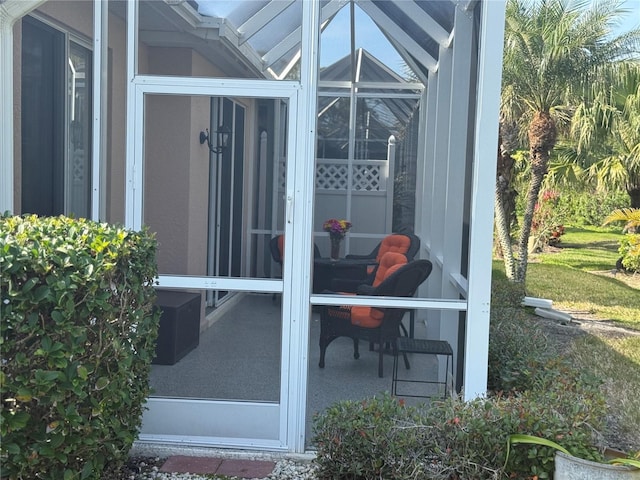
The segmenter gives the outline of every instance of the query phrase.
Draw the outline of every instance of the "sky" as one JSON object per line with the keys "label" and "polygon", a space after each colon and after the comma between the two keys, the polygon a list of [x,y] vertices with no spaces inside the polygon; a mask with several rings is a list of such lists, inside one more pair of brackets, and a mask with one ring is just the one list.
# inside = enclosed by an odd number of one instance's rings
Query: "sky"
{"label": "sky", "polygon": [[[356,4],[355,8],[356,14],[356,48],[363,47],[390,68],[400,74],[404,74],[406,66],[395,50],[384,37],[373,22]],[[345,6],[336,16],[322,34],[321,56],[320,61],[322,67],[328,66],[349,54],[350,46],[350,39],[349,35],[350,23],[349,7]],[[621,0],[622,6],[629,11],[616,31],[616,33],[627,31],[634,27],[640,27],[640,0]],[[212,1],[208,0],[199,0],[201,11],[206,12],[209,8],[211,14],[226,15],[240,4],[241,0]],[[596,1],[617,1],[615,0],[591,0]]]}
{"label": "sky", "polygon": [[[401,73],[404,63],[395,50],[381,33],[378,28],[368,16],[356,4],[356,48],[363,47],[390,68]],[[350,27],[349,7],[344,7],[336,16],[322,34],[321,53],[320,61],[321,67],[327,66],[349,54],[350,44],[350,38],[348,34]]]}
{"label": "sky", "polygon": [[635,27],[640,27],[640,0],[625,0],[623,3],[623,8],[630,10],[630,14],[626,18],[620,27],[618,32],[625,32],[630,30]]}
{"label": "sky", "polygon": [[[389,67],[397,72],[402,74],[404,70],[404,63],[395,50],[378,30],[376,26],[362,10],[356,6],[356,26],[359,37],[356,38],[356,48],[363,47]],[[337,15],[322,35],[321,60],[321,67],[327,66],[349,54],[350,37],[345,33],[349,31],[349,8],[344,7]],[[640,27],[640,0],[622,0],[622,7],[630,11],[622,20],[621,24],[616,30],[617,34],[628,31],[635,27]],[[602,1],[613,1],[611,0],[598,0]]]}

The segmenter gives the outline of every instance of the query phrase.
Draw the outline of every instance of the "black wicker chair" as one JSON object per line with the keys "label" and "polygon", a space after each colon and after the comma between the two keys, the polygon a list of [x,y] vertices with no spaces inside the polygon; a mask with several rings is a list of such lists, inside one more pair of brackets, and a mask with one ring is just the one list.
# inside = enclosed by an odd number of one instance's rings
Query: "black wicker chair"
{"label": "black wicker chair", "polygon": [[[384,345],[389,343],[396,354],[396,339],[400,334],[402,319],[407,310],[402,308],[388,308],[357,306],[325,306],[321,312],[320,355],[319,367],[324,369],[326,350],[329,344],[338,337],[347,337],[352,338],[354,346],[354,358],[359,359],[358,339],[364,339],[379,346],[378,376],[383,377],[383,363]],[[416,260],[387,270],[384,280],[378,286],[363,285],[359,288],[357,294],[365,295],[380,296],[410,297],[414,295],[417,289],[428,277],[432,269],[432,263],[427,260]],[[405,366],[409,368],[408,362],[405,356]]]}
{"label": "black wicker chair", "polygon": [[361,265],[359,268],[354,268],[347,270],[335,270],[340,274],[330,280],[330,289],[334,291],[347,292],[355,293],[358,287],[362,284],[372,284],[375,277],[378,266],[383,255],[388,252],[403,253],[409,261],[413,260],[418,252],[420,245],[420,238],[411,233],[394,233],[385,237],[369,254],[363,255],[350,254],[345,257],[348,260],[365,260],[370,259],[370,263]]}

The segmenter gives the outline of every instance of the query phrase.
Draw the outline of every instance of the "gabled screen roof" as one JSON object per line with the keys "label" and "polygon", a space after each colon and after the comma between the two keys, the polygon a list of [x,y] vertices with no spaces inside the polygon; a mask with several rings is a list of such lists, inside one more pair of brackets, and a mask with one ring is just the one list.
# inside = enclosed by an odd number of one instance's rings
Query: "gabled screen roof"
{"label": "gabled screen roof", "polygon": [[[456,5],[450,0],[325,0],[321,2],[321,18],[325,29],[341,11],[349,10],[352,3],[368,16],[378,31],[356,30],[356,38],[361,37],[356,48],[370,42],[364,36],[371,34],[385,37],[395,50],[398,57],[418,75],[437,70],[439,47],[448,45],[451,40]],[[238,42],[238,46],[248,44],[260,59],[261,65],[255,65],[267,75],[282,78],[297,60],[301,38],[300,29],[302,14],[302,0],[198,0],[197,11],[203,18],[203,25],[212,24],[211,19],[219,19],[221,24],[234,32]],[[344,42],[351,44],[349,29],[344,34]],[[397,65],[388,65],[393,69]],[[357,21],[354,25],[359,28]]]}

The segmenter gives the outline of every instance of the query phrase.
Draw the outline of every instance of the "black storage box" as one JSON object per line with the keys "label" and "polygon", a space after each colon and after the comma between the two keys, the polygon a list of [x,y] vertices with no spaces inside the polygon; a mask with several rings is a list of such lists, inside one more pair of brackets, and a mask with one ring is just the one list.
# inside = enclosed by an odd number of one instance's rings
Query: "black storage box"
{"label": "black storage box", "polygon": [[156,356],[152,363],[166,365],[173,365],[198,346],[199,342],[201,302],[201,294],[166,290],[157,290],[156,306],[162,310],[159,325],[159,329],[156,350]]}

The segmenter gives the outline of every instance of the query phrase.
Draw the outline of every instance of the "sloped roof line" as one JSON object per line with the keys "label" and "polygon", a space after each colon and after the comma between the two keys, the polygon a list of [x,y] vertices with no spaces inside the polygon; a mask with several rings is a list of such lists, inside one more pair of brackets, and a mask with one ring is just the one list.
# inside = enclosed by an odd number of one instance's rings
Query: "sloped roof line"
{"label": "sloped roof line", "polygon": [[[437,2],[421,0],[403,0],[396,2],[373,0],[328,0],[322,7],[322,18],[323,22],[331,19],[341,9],[350,2],[357,4],[375,23],[387,39],[393,39],[392,44],[407,64],[419,65],[430,71],[436,71],[438,65],[437,52],[437,46],[446,46],[450,44],[453,33],[435,19],[427,10],[440,3],[445,4],[449,10],[454,4],[448,0]],[[251,39],[266,28],[284,14],[287,8],[298,0],[263,0],[258,12],[253,12],[251,17],[245,19],[237,30],[232,43],[239,47],[248,44]],[[258,55],[261,59],[260,65],[255,65],[266,73],[270,70],[279,78],[283,73],[273,71],[274,65],[292,51],[295,57],[295,47],[300,40],[299,25],[289,32],[284,32],[284,38],[276,37],[273,45],[266,45],[266,50]],[[398,24],[400,16],[412,18],[411,28]],[[205,20],[211,16],[200,14],[202,20],[201,27],[208,26]],[[435,46],[429,47],[433,52],[426,50],[425,37]],[[285,61],[286,68],[292,68],[290,58]],[[186,1],[179,6],[191,7]],[[448,23],[453,24],[453,18]],[[226,26],[232,26],[230,21]]]}

